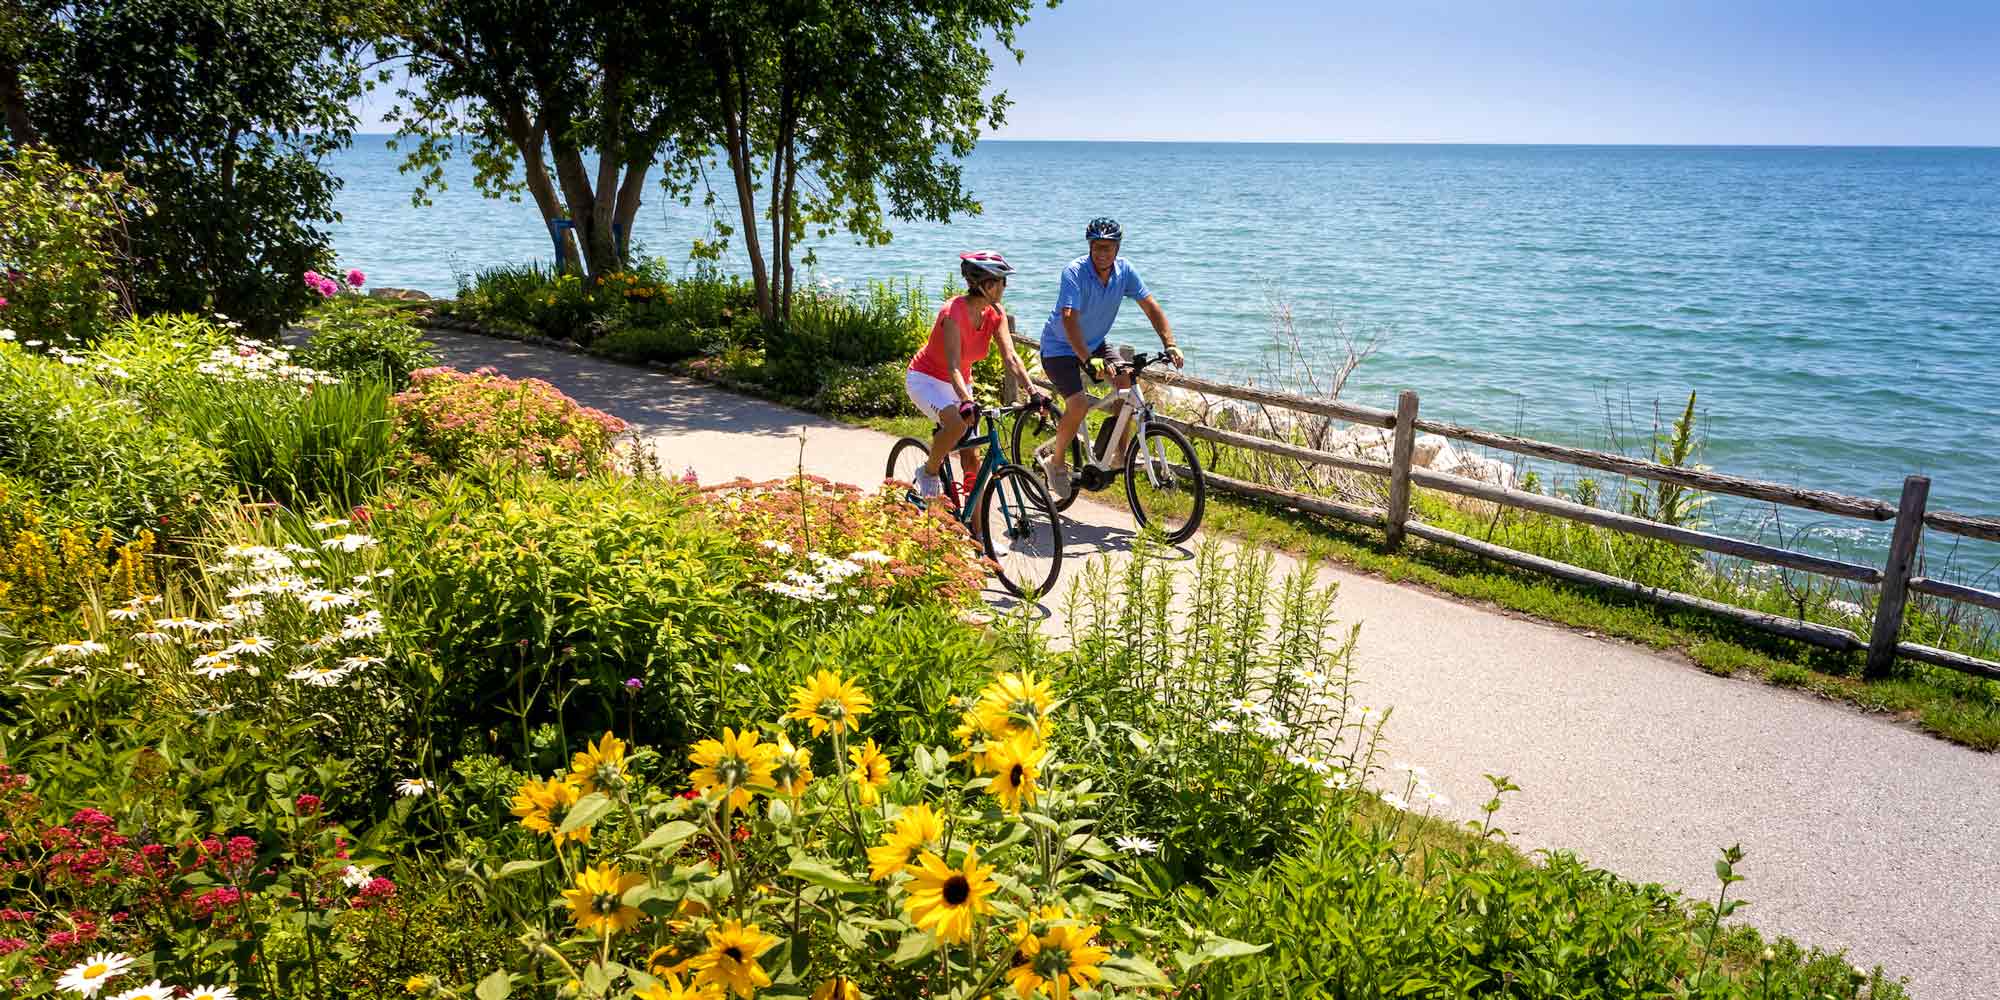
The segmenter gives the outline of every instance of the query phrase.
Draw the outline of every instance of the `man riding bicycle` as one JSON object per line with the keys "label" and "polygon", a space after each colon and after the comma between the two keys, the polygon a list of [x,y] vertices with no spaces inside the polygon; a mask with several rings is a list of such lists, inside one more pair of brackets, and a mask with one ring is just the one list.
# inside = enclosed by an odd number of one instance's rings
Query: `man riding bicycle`
{"label": "man riding bicycle", "polygon": [[[968,293],[950,299],[939,312],[926,343],[909,364],[906,374],[906,393],[919,410],[939,423],[930,445],[928,458],[913,482],[921,497],[935,497],[944,493],[939,471],[953,444],[959,441],[978,414],[971,375],[974,363],[987,357],[990,347],[997,344],[1008,371],[1022,385],[1030,385],[1025,368],[1015,352],[999,304],[1013,269],[998,252],[977,251],[961,254],[961,273],[967,284]],[[967,494],[980,463],[976,448],[961,449],[960,465],[968,477],[960,496]]]}
{"label": "man riding bicycle", "polygon": [[[1105,381],[1097,367],[1110,360],[1106,340],[1124,298],[1136,299],[1176,369],[1184,366],[1184,359],[1175,342],[1169,321],[1131,264],[1119,254],[1123,231],[1115,220],[1101,217],[1090,221],[1085,231],[1090,251],[1064,268],[1057,303],[1044,327],[1039,344],[1043,369],[1065,403],[1059,427],[1040,465],[1051,495],[1060,498],[1071,493],[1070,474],[1065,457],[1092,404],[1082,381],[1086,373],[1094,384]],[[1121,389],[1130,386],[1130,374],[1114,371],[1115,385]]]}

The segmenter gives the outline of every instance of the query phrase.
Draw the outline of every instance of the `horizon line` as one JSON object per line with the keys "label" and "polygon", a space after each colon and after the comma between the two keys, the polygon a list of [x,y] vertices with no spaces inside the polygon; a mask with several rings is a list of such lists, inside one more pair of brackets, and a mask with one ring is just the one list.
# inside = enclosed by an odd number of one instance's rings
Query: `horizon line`
{"label": "horizon line", "polygon": [[[2000,143],[1834,143],[1652,142],[1507,141],[1488,140],[1344,139],[1200,138],[1102,138],[997,136],[979,139],[979,143],[1072,143],[1139,144],[1418,146],[1617,148],[1758,149],[1925,149],[1948,150],[2000,150]],[[353,137],[399,137],[398,132],[355,131]]]}

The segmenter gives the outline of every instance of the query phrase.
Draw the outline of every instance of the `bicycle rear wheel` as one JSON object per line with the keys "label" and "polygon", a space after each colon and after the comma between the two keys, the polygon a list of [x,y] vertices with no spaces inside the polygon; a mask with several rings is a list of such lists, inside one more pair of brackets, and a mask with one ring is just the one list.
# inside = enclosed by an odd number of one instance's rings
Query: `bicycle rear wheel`
{"label": "bicycle rear wheel", "polygon": [[1128,447],[1125,460],[1126,491],[1135,519],[1141,527],[1153,526],[1160,530],[1168,543],[1178,545],[1195,534],[1205,509],[1205,481],[1196,452],[1180,431],[1160,423],[1149,423],[1142,436],[1136,436]]}
{"label": "bicycle rear wheel", "polygon": [[[1031,477],[1040,482],[1040,461],[1035,451],[1054,437],[1058,425],[1056,417],[1049,408],[1036,407],[1018,412],[1015,416],[1010,437],[1011,459],[1029,471]],[[1069,450],[1068,467],[1073,475],[1070,492],[1060,498],[1048,493],[1057,511],[1065,511],[1073,504],[1080,491],[1073,476],[1086,465],[1080,436],[1072,440]]]}
{"label": "bicycle rear wheel", "polygon": [[1014,594],[1032,601],[1050,592],[1061,571],[1064,544],[1062,519],[1039,480],[1019,465],[1001,465],[978,500],[980,540],[989,558],[996,564],[1001,584]]}
{"label": "bicycle rear wheel", "polygon": [[[917,474],[928,460],[929,442],[911,437],[906,437],[899,440],[892,446],[885,473],[886,478],[899,481],[914,486]],[[941,467],[941,480],[951,482],[952,470],[951,457],[948,453]],[[912,488],[910,495],[913,500],[921,505],[923,501]]]}

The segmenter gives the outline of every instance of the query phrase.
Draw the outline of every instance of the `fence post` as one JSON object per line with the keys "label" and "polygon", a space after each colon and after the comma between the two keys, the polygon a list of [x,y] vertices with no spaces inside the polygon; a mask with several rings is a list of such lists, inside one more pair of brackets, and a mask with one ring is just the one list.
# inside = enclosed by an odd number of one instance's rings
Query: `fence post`
{"label": "fence post", "polygon": [[1385,541],[1388,548],[1394,550],[1400,546],[1404,538],[1410,499],[1410,479],[1418,404],[1418,394],[1412,390],[1404,390],[1399,393],[1393,434],[1392,467],[1388,505],[1385,522]]}
{"label": "fence post", "polygon": [[[1003,405],[1011,406],[1018,402],[1023,387],[1017,385],[1012,371],[1003,367],[1000,394]],[[1016,317],[1010,313],[1006,315],[1006,335],[1009,340],[1009,346],[1013,346],[1012,340],[1017,326]]]}
{"label": "fence post", "polygon": [[1907,599],[1907,585],[1920,542],[1930,480],[1924,476],[1908,476],[1904,483],[1884,574],[1864,671],[1865,678],[1876,679],[1888,676],[1895,657]]}

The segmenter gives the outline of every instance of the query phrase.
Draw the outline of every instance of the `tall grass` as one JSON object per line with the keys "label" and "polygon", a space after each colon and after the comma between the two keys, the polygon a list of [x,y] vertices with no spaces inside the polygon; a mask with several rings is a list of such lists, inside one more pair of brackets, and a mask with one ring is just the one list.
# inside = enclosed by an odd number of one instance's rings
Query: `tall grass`
{"label": "tall grass", "polygon": [[358,506],[381,488],[393,464],[389,384],[377,379],[354,379],[339,384],[318,386],[306,394],[231,393],[189,398],[182,414],[220,450],[229,473],[252,494],[296,509],[318,500],[345,508]]}

